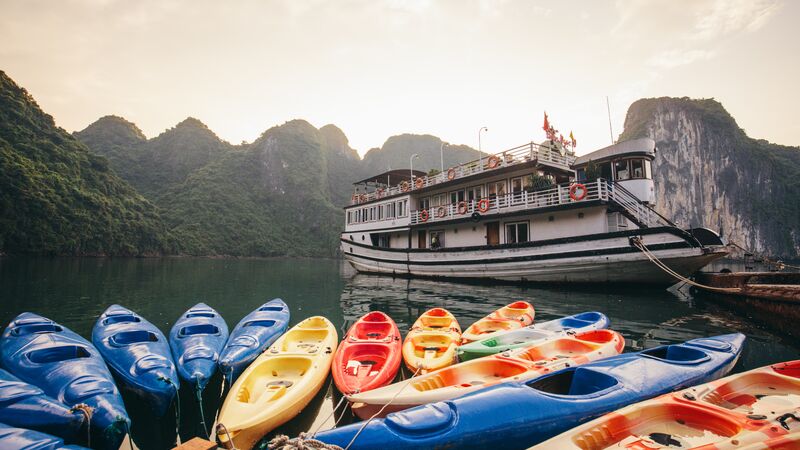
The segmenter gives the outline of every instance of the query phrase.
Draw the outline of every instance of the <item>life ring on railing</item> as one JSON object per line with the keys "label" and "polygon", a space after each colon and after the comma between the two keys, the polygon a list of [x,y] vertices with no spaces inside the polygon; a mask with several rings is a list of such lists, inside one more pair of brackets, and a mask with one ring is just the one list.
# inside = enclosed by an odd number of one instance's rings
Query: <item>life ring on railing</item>
{"label": "life ring on railing", "polygon": [[469,208],[467,202],[463,201],[462,201],[457,204],[457,211],[459,215],[463,215],[467,213]]}
{"label": "life ring on railing", "polygon": [[452,181],[456,176],[456,169],[454,168],[449,168],[447,172],[447,179]]}
{"label": "life ring on railing", "polygon": [[429,214],[427,210],[421,210],[419,213],[419,218],[420,222],[427,222],[429,218]]}
{"label": "life ring on railing", "polygon": [[[577,183],[570,186],[569,193],[570,198],[574,201],[580,201],[584,199],[587,195],[588,191],[585,185],[580,183]],[[576,193],[579,189],[580,193]]]}
{"label": "life ring on railing", "polygon": [[410,188],[408,181],[404,180],[400,183],[400,188],[402,192],[408,192]]}
{"label": "life ring on railing", "polygon": [[415,181],[415,185],[417,189],[422,189],[420,188],[424,187],[424,178],[420,177],[417,177]]}
{"label": "life ring on railing", "polygon": [[351,202],[354,204],[358,202],[359,198],[357,194],[353,194],[352,199],[351,197]]}
{"label": "life ring on railing", "polygon": [[447,210],[445,206],[438,206],[436,210],[436,217],[439,218],[443,218],[446,216],[447,212]]}
{"label": "life ring on railing", "polygon": [[367,195],[363,194],[361,194],[360,197],[360,202],[362,203],[367,201],[368,200]]}
{"label": "life ring on railing", "polygon": [[483,198],[478,201],[477,206],[478,210],[482,213],[484,213],[488,211],[490,207],[490,202],[488,198]]}
{"label": "life ring on railing", "polygon": [[378,188],[375,193],[376,193],[376,198],[379,198],[383,197],[384,191],[384,189],[382,188]]}
{"label": "life ring on railing", "polygon": [[489,157],[487,165],[488,165],[488,168],[493,169],[497,167],[500,163],[501,161],[499,157],[495,155],[493,155]]}

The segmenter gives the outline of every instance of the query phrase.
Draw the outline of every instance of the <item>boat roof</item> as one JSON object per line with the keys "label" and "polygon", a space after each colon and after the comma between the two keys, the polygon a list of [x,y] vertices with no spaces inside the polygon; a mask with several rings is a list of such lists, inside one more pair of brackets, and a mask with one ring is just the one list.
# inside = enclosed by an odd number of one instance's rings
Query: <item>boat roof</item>
{"label": "boat roof", "polygon": [[578,157],[573,164],[575,166],[586,164],[591,161],[597,161],[611,159],[617,156],[628,155],[638,155],[648,157],[652,160],[655,156],[655,141],[650,138],[639,138],[615,144]]}
{"label": "boat roof", "polygon": [[[392,170],[352,183],[356,185],[371,183],[394,185],[401,183],[403,181],[410,181],[411,177],[411,171],[408,169],[395,169],[397,170]],[[413,173],[414,177],[423,177],[427,175],[425,171],[414,170]]]}

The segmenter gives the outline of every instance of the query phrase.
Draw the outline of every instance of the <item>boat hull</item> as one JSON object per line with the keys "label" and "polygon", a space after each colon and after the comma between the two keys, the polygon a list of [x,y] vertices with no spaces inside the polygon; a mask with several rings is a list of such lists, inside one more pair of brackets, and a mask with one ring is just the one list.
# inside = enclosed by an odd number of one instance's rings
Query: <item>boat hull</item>
{"label": "boat hull", "polygon": [[226,343],[228,336],[228,328],[223,318],[212,308],[200,302],[185,312],[172,327],[169,336],[169,343],[179,376],[199,392],[203,390],[217,369],[219,355]]}
{"label": "boat hull", "polygon": [[343,239],[341,248],[345,259],[359,272],[415,277],[469,279],[484,279],[513,282],[574,283],[600,283],[615,282],[656,284],[669,285],[678,281],[651,262],[646,255],[631,245],[629,239],[634,236],[641,236],[644,243],[658,258],[677,273],[687,277],[715,260],[725,256],[728,252],[721,246],[706,247],[699,244],[677,228],[665,228],[613,233],[511,245],[485,246],[433,250],[423,249],[385,249]]}
{"label": "boat hull", "polygon": [[345,394],[368,391],[388,384],[394,379],[400,367],[402,356],[401,334],[395,322],[387,315],[378,311],[373,311],[361,317],[348,331],[342,342],[337,349],[331,369],[334,381],[339,391]]}

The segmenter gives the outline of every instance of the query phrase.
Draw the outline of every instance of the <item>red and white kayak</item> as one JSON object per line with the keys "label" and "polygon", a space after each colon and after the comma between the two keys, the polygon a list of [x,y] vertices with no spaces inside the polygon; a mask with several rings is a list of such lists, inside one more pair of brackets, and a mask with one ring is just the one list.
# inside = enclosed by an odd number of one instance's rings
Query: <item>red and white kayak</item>
{"label": "red and white kayak", "polygon": [[349,395],[348,399],[353,403],[353,411],[364,420],[381,411],[381,416],[419,405],[452,399],[500,383],[510,381],[527,381],[563,368],[575,366],[620,354],[624,347],[624,338],[616,332],[609,330],[595,330],[574,334],[554,335],[531,346],[460,363],[367,392]]}
{"label": "red and white kayak", "polygon": [[579,426],[531,448],[537,450],[593,450],[616,449],[640,450],[665,449],[724,450],[800,449],[800,360],[764,367],[632,405]]}
{"label": "red and white kayak", "polygon": [[530,303],[523,301],[517,301],[498,309],[474,323],[463,332],[462,337],[462,343],[465,344],[477,340],[489,338],[497,334],[521,328],[533,324],[535,313],[534,307]]}
{"label": "red and white kayak", "polygon": [[421,315],[415,322],[406,337],[402,348],[403,358],[407,367],[413,372],[423,373],[451,365],[456,361],[456,350],[461,338],[461,329],[455,317],[448,311],[442,308],[432,308]]}
{"label": "red and white kayak", "polygon": [[390,383],[394,378],[400,366],[402,358],[402,348],[400,332],[395,322],[387,315],[382,312],[374,311],[363,316],[351,326],[334,356],[332,371],[334,381],[338,389],[345,394],[350,394],[367,391]]}

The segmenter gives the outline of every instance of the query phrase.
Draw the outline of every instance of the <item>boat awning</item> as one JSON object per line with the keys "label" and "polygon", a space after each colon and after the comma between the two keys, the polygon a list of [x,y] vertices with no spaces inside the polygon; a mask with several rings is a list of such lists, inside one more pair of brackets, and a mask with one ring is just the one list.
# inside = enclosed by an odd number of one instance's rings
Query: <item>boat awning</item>
{"label": "boat awning", "polygon": [[[356,185],[365,184],[379,184],[396,185],[404,181],[410,181],[411,177],[411,171],[407,169],[399,169],[395,170],[392,170],[352,183]],[[414,170],[413,173],[414,177],[423,177],[427,175],[427,173],[422,171]]]}
{"label": "boat awning", "polygon": [[581,166],[587,164],[591,161],[598,162],[626,156],[644,156],[652,160],[655,156],[655,141],[649,138],[641,138],[632,140],[621,142],[578,157],[572,166]]}

